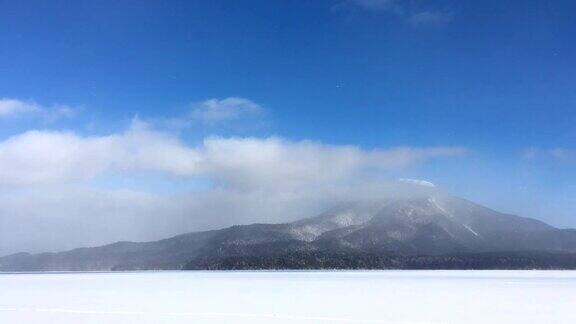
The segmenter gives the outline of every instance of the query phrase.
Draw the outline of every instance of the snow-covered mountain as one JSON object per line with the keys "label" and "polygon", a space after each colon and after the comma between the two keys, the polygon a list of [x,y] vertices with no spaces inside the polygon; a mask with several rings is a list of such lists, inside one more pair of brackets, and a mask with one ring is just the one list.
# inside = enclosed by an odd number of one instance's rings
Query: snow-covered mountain
{"label": "snow-covered mountain", "polygon": [[213,231],[190,233],[155,242],[120,242],[100,247],[79,249],[58,253],[46,253],[33,255],[22,253],[0,258],[0,271],[35,270],[100,270],[214,268],[260,268],[281,267],[288,262],[290,268],[339,267],[408,267],[411,262],[426,267],[426,263],[440,262],[439,267],[453,267],[444,262],[467,262],[473,265],[491,255],[506,259],[510,267],[547,267],[549,261],[542,261],[542,255],[549,259],[552,252],[555,263],[549,267],[571,267],[576,251],[576,230],[557,229],[538,220],[500,213],[465,200],[433,191],[417,198],[387,199],[376,202],[348,203],[311,218],[284,224],[257,224],[237,226]]}

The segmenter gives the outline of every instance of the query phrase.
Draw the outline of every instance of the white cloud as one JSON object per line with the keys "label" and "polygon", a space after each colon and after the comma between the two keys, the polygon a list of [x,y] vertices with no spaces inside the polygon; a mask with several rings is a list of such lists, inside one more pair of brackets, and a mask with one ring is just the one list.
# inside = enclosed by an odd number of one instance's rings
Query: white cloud
{"label": "white cloud", "polygon": [[34,102],[17,100],[18,99],[0,98],[0,118],[9,118],[18,116],[23,114],[39,112],[43,109]]}
{"label": "white cloud", "polygon": [[164,172],[177,175],[191,174],[194,169],[197,156],[195,151],[182,145],[178,140],[161,133],[151,131],[136,120],[129,129],[123,133],[97,137],[83,137],[70,132],[44,131],[30,131],[10,138],[0,143],[0,184],[25,184],[64,183],[90,180],[106,172],[128,172],[142,170],[150,170]]}
{"label": "white cloud", "polygon": [[354,146],[340,146],[328,145],[307,141],[293,142],[278,138],[257,139],[253,138],[232,138],[228,139],[216,138],[209,138],[204,143],[203,151],[205,157],[204,162],[207,166],[205,170],[212,177],[217,180],[240,188],[251,187],[281,188],[288,187],[296,188],[300,186],[326,184],[348,180],[357,177],[367,170],[390,170],[402,168],[433,158],[462,155],[466,151],[461,148],[395,148],[384,150],[376,150],[366,151]]}
{"label": "white cloud", "polygon": [[178,176],[207,176],[225,185],[259,187],[283,186],[288,184],[301,185],[307,183],[337,181],[352,177],[367,169],[388,170],[406,167],[432,158],[461,155],[466,151],[460,148],[435,147],[431,148],[397,148],[367,151],[354,146],[336,146],[307,141],[295,142],[279,138],[229,138],[209,137],[199,146],[188,146],[175,137],[149,128],[145,123],[135,120],[129,129],[122,133],[105,136],[83,137],[70,132],[30,131],[10,138],[0,143],[0,184],[24,184],[86,181],[108,172],[125,172],[152,171]]}
{"label": "white cloud", "polygon": [[258,115],[263,113],[263,108],[259,105],[248,99],[237,97],[230,97],[223,99],[210,99],[199,103],[193,104],[193,108],[190,114],[190,119],[209,123],[213,123],[221,121],[226,121],[233,120],[248,116]]}
{"label": "white cloud", "polygon": [[34,116],[42,118],[48,121],[53,121],[60,118],[70,118],[75,116],[77,109],[66,105],[60,105],[44,106],[30,100],[22,100],[10,98],[0,98],[0,119],[14,118],[26,116]]}

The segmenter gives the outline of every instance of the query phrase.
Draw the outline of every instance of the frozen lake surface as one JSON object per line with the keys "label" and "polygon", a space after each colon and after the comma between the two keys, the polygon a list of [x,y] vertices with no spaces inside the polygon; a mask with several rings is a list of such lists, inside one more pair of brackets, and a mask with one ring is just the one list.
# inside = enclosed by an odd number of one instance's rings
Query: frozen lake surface
{"label": "frozen lake surface", "polygon": [[572,271],[349,271],[271,272],[199,272],[72,273],[0,274],[0,323],[380,323],[403,324],[445,323],[576,323],[576,272]]}

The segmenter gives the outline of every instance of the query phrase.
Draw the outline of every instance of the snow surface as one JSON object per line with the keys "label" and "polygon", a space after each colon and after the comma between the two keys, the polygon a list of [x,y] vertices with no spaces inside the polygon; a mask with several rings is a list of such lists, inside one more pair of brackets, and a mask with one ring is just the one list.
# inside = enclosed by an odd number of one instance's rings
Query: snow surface
{"label": "snow surface", "polygon": [[185,272],[70,273],[0,274],[0,323],[378,323],[401,324],[451,323],[576,323],[576,271],[400,271],[214,272],[191,271]]}
{"label": "snow surface", "polygon": [[[443,213],[445,215],[451,218],[454,218],[454,216],[438,203],[438,201],[433,197],[429,198],[428,199],[429,204],[430,203]],[[464,224],[460,224],[474,235],[478,237],[479,237],[479,234],[475,231],[468,225]]]}

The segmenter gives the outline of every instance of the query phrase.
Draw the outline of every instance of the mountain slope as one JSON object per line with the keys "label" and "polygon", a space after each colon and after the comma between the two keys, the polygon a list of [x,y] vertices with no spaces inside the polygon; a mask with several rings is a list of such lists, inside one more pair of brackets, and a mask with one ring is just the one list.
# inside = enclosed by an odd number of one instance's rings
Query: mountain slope
{"label": "mountain slope", "polygon": [[[400,199],[369,203],[353,203],[333,209],[315,217],[284,224],[259,224],[236,226],[219,230],[185,234],[155,242],[120,242],[100,247],[78,249],[57,253],[45,253],[33,255],[22,253],[0,258],[0,271],[66,271],[207,268],[239,268],[258,268],[258,261],[263,268],[289,264],[289,268],[338,267],[394,268],[425,267],[426,262],[448,268],[476,264],[473,260],[486,260],[481,264],[508,265],[518,268],[527,267],[543,267],[547,264],[561,265],[564,259],[566,266],[574,264],[571,253],[576,253],[576,230],[562,230],[533,219],[503,214],[462,199],[433,193],[429,196],[412,199]],[[522,252],[522,257],[502,263],[489,258],[513,257]],[[552,256],[548,253],[564,253]]]}

